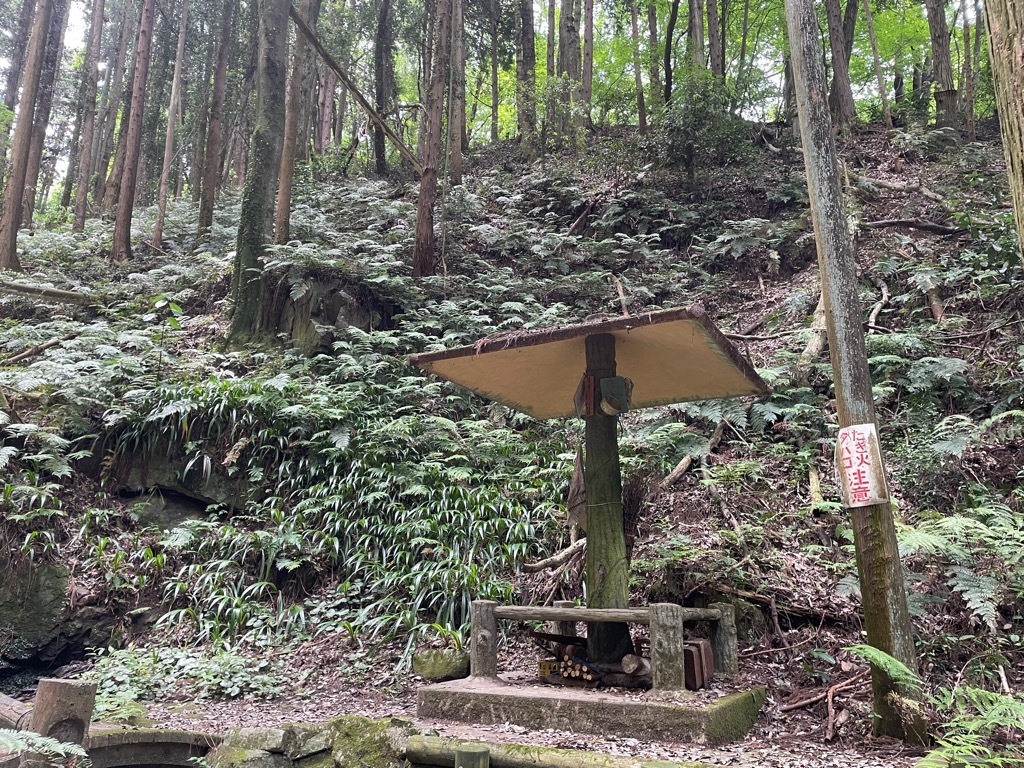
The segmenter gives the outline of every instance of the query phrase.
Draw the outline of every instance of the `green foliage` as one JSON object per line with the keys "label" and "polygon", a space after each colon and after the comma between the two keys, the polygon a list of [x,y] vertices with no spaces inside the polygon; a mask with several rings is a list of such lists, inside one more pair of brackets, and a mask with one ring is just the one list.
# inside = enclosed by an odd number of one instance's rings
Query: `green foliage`
{"label": "green foliage", "polygon": [[6,729],[0,729],[0,754],[9,753],[16,755],[31,753],[44,756],[51,762],[80,766],[87,768],[89,761],[85,751],[80,745],[64,743],[52,738],[38,735],[29,731],[18,731]]}

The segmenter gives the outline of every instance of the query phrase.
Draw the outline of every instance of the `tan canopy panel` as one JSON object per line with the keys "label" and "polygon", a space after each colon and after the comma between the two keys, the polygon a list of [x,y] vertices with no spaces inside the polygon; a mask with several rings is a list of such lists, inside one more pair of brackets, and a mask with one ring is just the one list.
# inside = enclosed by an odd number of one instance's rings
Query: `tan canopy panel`
{"label": "tan canopy panel", "polygon": [[687,401],[764,394],[768,388],[753,369],[706,316],[702,308],[673,309],[554,328],[494,334],[470,346],[413,355],[408,359],[412,364],[484,396],[541,419],[575,416],[574,395],[586,368],[585,337],[596,334],[613,334],[618,375],[633,380],[632,409]]}

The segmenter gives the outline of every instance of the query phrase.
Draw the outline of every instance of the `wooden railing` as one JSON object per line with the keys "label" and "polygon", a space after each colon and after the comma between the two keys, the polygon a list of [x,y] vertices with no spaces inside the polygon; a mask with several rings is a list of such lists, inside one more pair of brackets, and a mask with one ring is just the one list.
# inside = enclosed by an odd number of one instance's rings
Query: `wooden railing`
{"label": "wooden railing", "polygon": [[660,691],[684,690],[685,681],[683,624],[687,622],[707,621],[710,625],[715,669],[726,676],[738,672],[738,654],[734,607],[726,603],[715,603],[704,609],[685,607],[669,603],[658,603],[645,608],[606,609],[560,606],[552,607],[502,606],[493,601],[477,600],[473,604],[470,657],[471,661],[471,676],[497,678],[497,654],[498,620],[562,622],[572,626],[577,622],[620,622],[649,625],[651,640],[651,667],[654,689]]}

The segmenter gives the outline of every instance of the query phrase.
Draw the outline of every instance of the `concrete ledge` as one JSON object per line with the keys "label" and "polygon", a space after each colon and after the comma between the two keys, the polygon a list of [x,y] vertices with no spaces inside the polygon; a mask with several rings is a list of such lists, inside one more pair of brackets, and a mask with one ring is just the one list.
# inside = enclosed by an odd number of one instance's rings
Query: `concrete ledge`
{"label": "concrete ledge", "polygon": [[734,693],[706,703],[680,695],[670,700],[652,697],[628,698],[598,691],[540,686],[513,685],[498,678],[470,678],[426,687],[419,690],[417,713],[419,717],[483,724],[509,723],[533,729],[553,728],[568,731],[667,741],[719,744],[742,739],[751,729],[765,699],[765,687]]}
{"label": "concrete ledge", "polygon": [[171,766],[194,766],[194,759],[205,756],[208,750],[220,741],[220,737],[212,734],[179,730],[167,730],[152,728],[134,728],[130,729],[95,725],[91,728],[85,744],[93,768],[118,768],[122,766],[141,766],[148,765]]}

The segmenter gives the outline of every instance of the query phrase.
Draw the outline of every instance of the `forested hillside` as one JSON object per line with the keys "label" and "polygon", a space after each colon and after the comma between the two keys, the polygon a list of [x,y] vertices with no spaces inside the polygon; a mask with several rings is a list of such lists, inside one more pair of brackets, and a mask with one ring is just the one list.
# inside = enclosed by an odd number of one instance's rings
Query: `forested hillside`
{"label": "forested hillside", "polygon": [[[406,358],[502,334],[699,304],[769,385],[765,398],[690,402],[626,413],[618,421],[631,604],[733,602],[740,618],[740,680],[769,686],[769,699],[750,744],[833,743],[836,765],[908,764],[926,749],[1001,766],[1021,761],[1024,714],[1024,334],[1020,232],[1024,227],[1024,108],[1020,108],[1020,8],[1010,3],[826,1],[811,35],[823,46],[831,121],[807,130],[835,137],[844,215],[853,244],[859,309],[916,657],[910,670],[870,646],[857,560],[861,537],[837,481],[835,451],[842,404],[829,363],[830,340],[797,112],[809,99],[793,69],[781,0],[434,2],[129,0],[10,0],[3,15],[3,199],[0,214],[0,542],[0,690],[14,691],[57,668],[100,681],[99,715],[176,723],[204,718],[172,702],[221,699],[249,702],[213,710],[217,718],[331,716],[298,703],[313,695],[376,714],[403,712],[419,682],[409,668],[416,648],[465,646],[473,598],[528,605],[584,600],[584,537],[568,505],[583,420],[538,420],[423,373]],[[899,688],[891,708],[927,730],[909,752],[872,738],[870,664]],[[526,669],[536,662],[520,628],[509,624],[501,663]]]}

